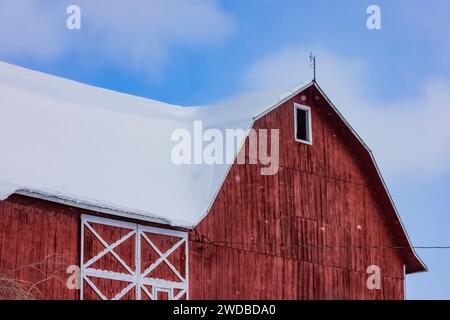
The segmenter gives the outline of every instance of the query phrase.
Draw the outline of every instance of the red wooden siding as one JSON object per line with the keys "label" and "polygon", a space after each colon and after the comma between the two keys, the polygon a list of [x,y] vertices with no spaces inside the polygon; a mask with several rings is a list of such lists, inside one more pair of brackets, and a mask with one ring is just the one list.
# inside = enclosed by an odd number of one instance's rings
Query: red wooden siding
{"label": "red wooden siding", "polygon": [[[277,175],[261,176],[259,165],[233,165],[208,215],[189,235],[189,291],[191,299],[403,299],[405,253],[391,247],[405,245],[398,240],[399,225],[393,223],[389,215],[392,211],[379,184],[374,184],[374,172],[361,152],[361,148],[314,87],[311,88],[255,122],[254,129],[280,129],[280,168]],[[79,299],[79,291],[66,288],[66,268],[70,265],[80,265],[80,214],[98,214],[46,201],[15,195],[0,203],[0,273],[17,280],[38,299]],[[313,146],[294,141],[293,101],[311,106],[312,118]],[[368,290],[366,268],[372,264],[380,266],[382,274],[382,290]],[[131,240],[118,249],[129,265],[133,267],[135,250]],[[85,234],[85,251],[94,256],[102,247],[90,234]],[[100,232],[110,243],[122,235],[120,230],[100,226]],[[95,265],[100,269],[113,267],[118,270],[122,267],[106,257]],[[107,289],[110,298],[123,288],[107,281],[99,286]],[[143,246],[140,254],[150,260],[154,259],[154,252]],[[170,257],[173,264],[180,264],[185,260],[180,252]],[[155,269],[155,273],[162,277],[170,274],[169,270]],[[94,293],[85,288],[86,298],[98,298]],[[134,289],[123,298],[134,299]],[[171,244],[160,237],[162,247]],[[187,270],[181,270],[183,277]]]}
{"label": "red wooden siding", "polygon": [[[70,265],[80,267],[81,237],[81,214],[111,218],[112,217],[64,205],[18,195],[13,195],[4,201],[0,201],[0,299],[14,297],[4,294],[4,286],[11,287],[11,282],[7,283],[2,282],[5,275],[10,280],[20,284],[25,292],[29,291],[32,299],[80,299],[80,290],[70,289],[65,285],[68,278],[67,269]],[[149,223],[140,223],[134,220],[120,218],[116,220],[126,220],[127,225],[140,226],[140,230],[158,249],[163,254],[174,246],[181,238],[177,236],[169,236],[152,232],[154,225]],[[129,282],[89,276],[89,279],[104,296],[109,299],[113,298],[131,283]],[[89,222],[97,234],[110,246],[134,229],[128,229],[95,222]],[[136,233],[114,248],[114,252],[134,271],[136,267]],[[89,229],[84,228],[84,264],[106,248]],[[129,274],[127,270],[109,251],[89,267],[93,269]],[[183,278],[187,277],[185,247],[184,243],[168,255],[167,259]],[[159,258],[159,254],[141,237],[140,241],[141,269],[142,273]],[[163,260],[145,278],[154,278],[177,282],[181,281]],[[87,300],[97,300],[101,298],[86,281],[83,281],[83,298]],[[132,300],[136,298],[136,290],[134,286],[121,299]],[[181,289],[173,289],[173,296],[178,296],[182,300],[187,298]],[[141,299],[148,300],[148,295],[141,289]],[[157,295],[160,299],[167,298],[167,293],[161,292]],[[147,291],[151,292],[153,286],[145,285]]]}
{"label": "red wooden siding", "polygon": [[13,196],[5,201],[0,201],[0,274],[5,275],[10,279],[17,281],[36,299],[78,299],[78,290],[67,290],[66,281],[69,276],[66,272],[68,265],[79,265],[79,216],[72,208],[54,204],[48,202],[20,196]]}
{"label": "red wooden siding", "polygon": [[[192,299],[403,299],[403,257],[394,249],[382,249],[398,245],[392,234],[382,202],[378,199],[370,177],[357,152],[354,141],[344,134],[340,123],[333,118],[329,107],[315,88],[311,88],[255,122],[254,129],[280,129],[280,170],[276,176],[261,176],[259,165],[233,165],[213,206],[208,215],[190,235],[191,263],[190,289]],[[312,106],[313,146],[300,143],[294,141],[293,102]],[[381,290],[368,290],[366,286],[366,268],[372,264],[380,266],[383,277]]]}

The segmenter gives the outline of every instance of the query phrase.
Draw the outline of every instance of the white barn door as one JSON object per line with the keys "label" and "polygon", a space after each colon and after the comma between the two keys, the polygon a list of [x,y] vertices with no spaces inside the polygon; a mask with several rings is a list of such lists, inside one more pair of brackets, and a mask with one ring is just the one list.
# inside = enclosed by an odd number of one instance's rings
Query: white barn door
{"label": "white barn door", "polygon": [[188,299],[188,236],[186,232],[150,227],[127,222],[86,215],[82,215],[81,222],[81,299],[97,299],[110,300],[129,299],[147,300],[170,299],[176,300],[183,299]]}

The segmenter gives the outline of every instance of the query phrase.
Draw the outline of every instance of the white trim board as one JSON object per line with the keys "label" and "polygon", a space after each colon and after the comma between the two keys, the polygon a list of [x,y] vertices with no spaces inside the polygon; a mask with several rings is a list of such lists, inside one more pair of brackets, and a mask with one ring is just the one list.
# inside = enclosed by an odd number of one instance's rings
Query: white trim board
{"label": "white trim board", "polygon": [[314,85],[326,100],[346,126],[356,138],[363,146],[369,154],[371,160],[382,183],[383,187],[385,191],[388,196],[390,203],[394,210],[397,218],[404,233],[406,237],[409,247],[410,245],[411,250],[415,257],[420,263],[424,269],[422,272],[428,271],[427,266],[417,254],[413,247],[412,243],[401,218],[396,207],[392,197],[388,189],[371,149],[367,146],[363,140],[352,127],[342,115],[337,108],[320,87],[316,82],[313,82]]}
{"label": "white trim board", "polygon": [[[158,212],[143,212],[128,210],[121,208],[110,208],[106,206],[93,205],[92,203],[85,202],[75,199],[71,199],[56,195],[46,194],[35,190],[19,188],[15,193],[21,194],[85,209],[108,214],[161,224],[173,226],[178,226],[191,229],[203,220],[210,210],[218,194],[221,189],[228,174],[231,169],[232,165],[229,165],[226,169],[226,174],[220,178],[221,181],[218,187],[212,193],[212,197],[208,196],[206,210],[202,209],[198,219],[195,223],[183,224],[174,225],[170,219],[158,218]],[[411,241],[402,221],[377,164],[371,151],[359,136],[349,124],[315,81],[311,81],[292,92],[269,107],[264,111],[255,116],[251,122],[250,129],[257,120],[269,113],[311,86],[315,86],[339,117],[368,152],[392,206],[414,256],[422,266],[424,270],[428,269],[412,247]],[[4,65],[5,70],[21,69],[15,71],[11,71],[12,73],[27,74],[33,75],[40,79],[40,77],[49,77],[27,70],[7,65]],[[71,88],[74,90],[82,90],[79,92],[86,92],[77,87]],[[55,79],[51,81],[65,81]],[[178,109],[183,110],[183,108]]]}
{"label": "white trim board", "polygon": [[[179,299],[185,295],[189,300],[189,287],[188,276],[189,272],[188,239],[188,234],[185,232],[141,225],[134,223],[112,219],[81,214],[81,256],[80,260],[81,282],[80,300],[84,300],[84,290],[85,282],[103,301],[108,299],[97,286],[93,283],[92,278],[99,278],[120,281],[129,283],[126,287],[114,296],[112,300],[119,300],[131,290],[135,288],[135,296],[137,300],[141,300],[142,296],[142,290],[151,300],[156,299],[158,290],[167,292],[169,299]],[[107,243],[96,231],[92,224],[100,224],[119,228],[129,230],[125,235],[112,243]],[[135,245],[135,263],[134,268],[130,267],[114,250],[133,236]],[[104,247],[105,248],[87,261],[86,262],[84,248],[84,234],[86,228]],[[107,254],[112,254],[117,261],[123,266],[127,273],[119,272],[112,270],[101,270],[90,267]],[[162,252],[149,238],[146,234],[157,234],[174,237],[178,240],[171,248]],[[151,263],[145,270],[141,270],[142,259],[141,258],[141,242],[146,241],[159,256],[155,261],[147,261]],[[180,281],[174,281],[149,277],[150,272],[162,264],[166,264],[178,278]],[[185,246],[184,277],[168,259],[169,256],[179,248]],[[152,286],[151,293],[146,286]],[[175,290],[181,290],[175,295]]]}

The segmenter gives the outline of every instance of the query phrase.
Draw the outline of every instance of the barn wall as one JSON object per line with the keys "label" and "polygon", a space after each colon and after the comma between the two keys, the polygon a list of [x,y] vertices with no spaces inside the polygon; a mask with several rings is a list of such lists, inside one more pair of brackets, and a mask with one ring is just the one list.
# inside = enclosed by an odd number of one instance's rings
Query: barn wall
{"label": "barn wall", "polygon": [[[0,201],[0,299],[21,299],[26,298],[67,300],[80,299],[80,291],[76,289],[69,289],[66,284],[68,277],[67,268],[72,265],[80,267],[81,219],[82,214],[138,224],[142,226],[151,227],[156,225],[135,220],[115,217],[65,205],[19,195],[13,195],[4,201]],[[131,231],[117,226],[111,226],[89,221],[92,227],[107,244],[113,244]],[[111,299],[121,292],[129,283],[93,277],[88,277],[107,299]],[[132,270],[136,269],[135,258],[135,234],[113,249]],[[85,229],[84,234],[84,262],[92,258],[106,248],[92,233]],[[90,268],[117,272],[128,273],[115,257],[108,253],[92,264]],[[143,232],[163,253],[169,249],[180,239],[150,232],[147,227]],[[167,258],[183,277],[186,277],[184,247],[181,246]],[[145,241],[141,241],[141,270],[144,270],[159,257]],[[174,281],[178,281],[175,275],[164,262],[162,263],[147,276]],[[83,280],[84,300],[100,300],[100,296]],[[134,300],[136,297],[134,288],[121,298],[127,300]],[[23,293],[19,295],[11,295],[13,283],[21,285],[21,290],[14,289],[15,293]],[[149,299],[142,290],[141,295],[143,300]],[[31,296],[23,295],[29,291]],[[180,299],[186,299],[184,294]]]}
{"label": "barn wall", "polygon": [[[66,280],[69,276],[66,272],[68,265],[79,265],[79,235],[80,225],[79,214],[72,208],[22,196],[13,196],[4,201],[0,201],[0,277],[11,279],[18,283],[36,299],[78,299],[78,290],[68,290]],[[11,287],[11,282],[1,281],[0,297],[4,296],[1,291]]]}
{"label": "barn wall", "polygon": [[[312,87],[303,95],[295,98],[256,122],[254,128],[280,128],[280,170],[276,176],[261,176],[259,165],[233,165],[207,217],[189,234],[189,283],[190,299],[403,299],[403,258],[397,250],[390,248],[398,245],[385,215],[385,209],[372,186],[372,181],[358,155],[357,145],[344,134],[340,123],[332,114],[322,97]],[[66,288],[67,265],[80,265],[80,215],[83,210],[41,200],[15,195],[0,203],[0,273],[20,281],[36,298],[55,299],[79,299],[79,291]],[[311,106],[313,122],[313,145],[309,146],[293,141],[293,100]],[[382,273],[382,290],[366,289],[366,267],[373,264],[380,266]]]}
{"label": "barn wall", "polygon": [[[311,88],[255,122],[254,129],[280,129],[280,170],[276,176],[262,176],[258,165],[233,165],[213,206],[207,216],[190,235],[190,282],[191,298],[206,299],[403,299],[403,258],[396,249],[388,248],[398,245],[394,238],[385,214],[386,210],[374,191],[372,181],[359,157],[357,144],[344,133],[340,123],[315,88]],[[313,136],[313,146],[294,142],[293,101],[312,106]],[[365,269],[370,265],[380,265],[382,277],[382,290],[367,290]]]}

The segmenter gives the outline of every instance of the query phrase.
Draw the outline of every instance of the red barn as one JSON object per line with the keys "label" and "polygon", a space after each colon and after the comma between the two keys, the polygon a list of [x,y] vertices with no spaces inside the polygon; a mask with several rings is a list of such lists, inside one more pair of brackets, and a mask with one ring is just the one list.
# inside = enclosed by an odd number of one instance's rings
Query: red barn
{"label": "red barn", "polygon": [[[0,288],[0,298],[72,299],[404,299],[405,275],[427,270],[415,253],[371,152],[314,81],[294,88],[248,94],[207,107],[180,107],[89,86],[0,62]],[[275,174],[261,174],[268,162],[252,161],[250,135],[234,136],[231,162],[204,163],[196,150],[203,142],[196,139],[199,128],[203,137],[240,129],[252,129],[258,132],[278,132],[279,141],[278,156],[269,163],[277,168]],[[181,133],[192,134],[192,157],[180,164],[173,161],[174,146]],[[236,161],[239,149],[245,157],[243,163]]]}

